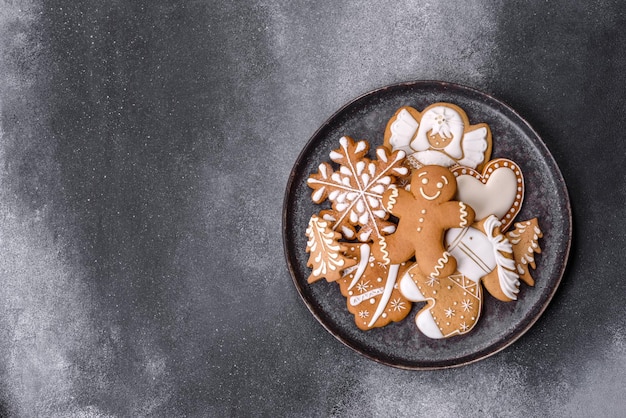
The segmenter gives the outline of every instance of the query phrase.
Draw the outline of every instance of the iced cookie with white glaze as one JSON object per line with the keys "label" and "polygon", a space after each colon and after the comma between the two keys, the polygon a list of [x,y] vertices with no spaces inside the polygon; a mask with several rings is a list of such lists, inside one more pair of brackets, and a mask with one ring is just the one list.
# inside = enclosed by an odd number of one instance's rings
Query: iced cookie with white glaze
{"label": "iced cookie with white glaze", "polygon": [[467,333],[476,325],[481,312],[483,301],[482,284],[495,297],[503,301],[511,301],[516,299],[520,283],[513,258],[512,246],[500,229],[502,223],[493,215],[471,227],[450,229],[446,235],[446,249],[457,259],[456,272],[444,277],[434,278],[425,276],[417,264],[410,267],[400,280],[400,292],[409,300],[415,302],[427,302],[426,306],[421,309],[415,318],[415,322],[419,330],[430,338],[444,338]]}
{"label": "iced cookie with white glaze", "polygon": [[384,137],[384,145],[392,151],[403,150],[415,166],[428,165],[440,165],[446,167],[458,165],[480,170],[482,166],[490,157],[492,146],[491,130],[487,124],[483,123],[471,125],[465,111],[456,105],[449,103],[436,103],[427,107],[421,112],[409,106],[400,107],[386,125]]}
{"label": "iced cookie with white glaze", "polygon": [[373,257],[370,244],[356,243],[348,246],[345,255],[354,261],[354,265],[344,271],[343,277],[337,281],[342,294],[346,299],[346,304],[349,312],[354,316],[357,327],[363,330],[367,330],[385,326],[392,322],[402,321],[409,314],[412,305],[410,301],[403,296],[399,289],[399,277],[404,273],[408,266],[406,264],[390,266]]}
{"label": "iced cookie with white glaze", "polygon": [[515,162],[504,158],[499,158],[490,161],[484,166],[482,173],[468,167],[457,166],[451,169],[456,178],[457,184],[457,191],[456,198],[469,204],[476,211],[476,221],[481,220],[491,215],[495,215],[503,223],[502,230],[507,230],[521,209],[524,195],[524,182],[521,170]]}
{"label": "iced cookie with white glaze", "polygon": [[[426,302],[415,317],[415,325],[428,338],[446,338],[468,333],[479,323],[484,293],[504,302],[514,302],[520,295],[520,282],[533,286],[531,270],[536,267],[535,254],[540,253],[539,240],[542,234],[536,219],[516,223],[514,231],[506,232],[520,211],[524,196],[524,181],[519,165],[505,158],[491,160],[492,140],[490,127],[483,123],[471,125],[465,111],[452,103],[435,103],[420,111],[408,106],[398,109],[386,127],[383,146],[371,152],[368,142],[341,137],[338,148],[330,153],[331,164],[323,161],[307,181],[315,204],[330,203],[313,216],[307,232],[311,283],[323,278],[337,283],[358,328],[364,330],[381,327],[407,318],[413,302]],[[311,238],[317,227],[317,238]]]}
{"label": "iced cookie with white glaze", "polygon": [[423,167],[413,172],[410,185],[410,191],[396,188],[390,189],[382,196],[385,209],[400,219],[395,232],[380,239],[381,251],[386,254],[390,264],[397,264],[409,261],[411,257],[415,258],[424,275],[435,278],[452,274],[456,268],[456,263],[443,246],[443,239],[446,230],[454,227],[461,228],[470,225],[474,219],[474,210],[462,201],[452,201],[457,188],[453,174],[445,167],[433,165]]}

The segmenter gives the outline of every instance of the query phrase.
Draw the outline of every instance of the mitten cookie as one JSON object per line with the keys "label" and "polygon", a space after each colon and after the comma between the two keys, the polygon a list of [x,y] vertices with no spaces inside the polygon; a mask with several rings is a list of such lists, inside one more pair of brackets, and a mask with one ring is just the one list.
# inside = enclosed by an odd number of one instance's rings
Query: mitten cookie
{"label": "mitten cookie", "polygon": [[482,303],[482,289],[479,283],[459,273],[444,277],[437,281],[423,275],[417,264],[413,264],[402,277],[400,286],[402,293],[411,301],[424,301],[428,303],[416,315],[415,322],[419,330],[430,338],[438,339],[467,333],[475,326],[481,313]]}

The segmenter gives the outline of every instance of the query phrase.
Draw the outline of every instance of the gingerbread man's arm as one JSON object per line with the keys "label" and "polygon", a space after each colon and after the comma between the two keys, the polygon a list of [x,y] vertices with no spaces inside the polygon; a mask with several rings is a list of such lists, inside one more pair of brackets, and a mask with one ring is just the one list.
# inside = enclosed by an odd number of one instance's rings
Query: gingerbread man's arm
{"label": "gingerbread man's arm", "polygon": [[387,211],[400,218],[405,214],[411,213],[411,205],[415,200],[412,194],[403,189],[395,188],[390,188],[383,194],[382,199],[383,206]]}
{"label": "gingerbread man's arm", "polygon": [[459,227],[463,228],[469,226],[474,222],[475,216],[474,210],[468,205],[460,201],[451,201],[440,205],[439,208],[442,225],[441,226],[446,229]]}

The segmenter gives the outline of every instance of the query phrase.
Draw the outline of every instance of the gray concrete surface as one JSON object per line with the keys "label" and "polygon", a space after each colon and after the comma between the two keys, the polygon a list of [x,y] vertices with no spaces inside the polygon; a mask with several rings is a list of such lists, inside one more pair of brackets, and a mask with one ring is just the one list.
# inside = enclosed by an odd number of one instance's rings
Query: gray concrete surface
{"label": "gray concrete surface", "polygon": [[[626,178],[624,142],[626,78],[626,5],[618,1],[481,1],[313,2],[261,1],[82,1],[2,0],[0,7],[0,416],[407,416],[612,417],[626,413],[626,324],[624,266]],[[444,371],[408,372],[379,365],[344,347],[316,322],[299,298],[287,270],[282,248],[281,213],[286,179],[299,152],[318,127],[344,103],[372,89],[399,81],[437,79],[473,86],[509,103],[540,133],[558,163],[569,188],[574,216],[574,237],[569,266],[557,295],[537,324],[513,346],[479,363]]]}

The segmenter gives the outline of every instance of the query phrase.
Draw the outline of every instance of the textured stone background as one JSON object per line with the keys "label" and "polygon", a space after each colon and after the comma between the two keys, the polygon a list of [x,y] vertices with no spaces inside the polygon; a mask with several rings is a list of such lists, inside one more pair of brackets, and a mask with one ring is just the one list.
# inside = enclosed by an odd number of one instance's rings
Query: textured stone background
{"label": "textured stone background", "polygon": [[[245,415],[370,416],[622,416],[626,410],[626,324],[624,266],[626,180],[624,143],[626,79],[626,4],[616,1],[492,2],[488,1],[304,2],[270,1],[72,1],[0,0],[0,416],[214,416]],[[556,297],[536,325],[509,349],[476,364],[446,371],[408,372],[379,365],[345,348],[319,325],[300,300],[286,268],[281,241],[282,198],[291,166],[313,132],[344,103],[363,93],[386,84],[417,79],[439,79],[476,87],[510,104],[540,133],[561,168],[569,189],[574,216],[574,239],[568,268]]]}

